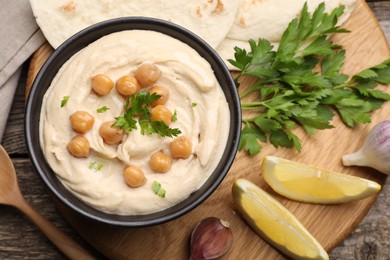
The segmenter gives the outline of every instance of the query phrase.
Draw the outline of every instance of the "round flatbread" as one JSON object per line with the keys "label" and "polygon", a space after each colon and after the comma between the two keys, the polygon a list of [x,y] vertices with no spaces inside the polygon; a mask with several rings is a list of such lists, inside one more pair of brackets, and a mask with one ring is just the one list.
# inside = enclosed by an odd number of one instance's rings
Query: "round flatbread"
{"label": "round flatbread", "polygon": [[213,47],[217,47],[223,40],[231,28],[237,12],[240,0],[198,0],[184,1],[172,0],[170,1],[158,0],[139,1],[129,0],[30,0],[33,12],[36,18],[38,24],[49,43],[56,48],[67,39],[79,31],[91,25],[108,19],[127,16],[138,16],[159,18],[182,26],[197,34],[201,37]]}
{"label": "round flatbread", "polygon": [[[256,40],[262,38],[274,43],[279,43],[283,33],[292,19],[299,17],[301,11],[305,2],[307,2],[309,12],[313,12],[323,0],[272,0],[241,0],[234,23],[226,38],[217,48],[218,54],[225,60],[234,58],[234,46],[247,49],[248,45],[248,40],[252,39]],[[339,25],[348,19],[353,10],[357,0],[327,0],[325,3],[326,11],[330,12],[335,8],[341,5],[345,5],[344,15],[339,20]],[[227,65],[232,69],[231,64]]]}

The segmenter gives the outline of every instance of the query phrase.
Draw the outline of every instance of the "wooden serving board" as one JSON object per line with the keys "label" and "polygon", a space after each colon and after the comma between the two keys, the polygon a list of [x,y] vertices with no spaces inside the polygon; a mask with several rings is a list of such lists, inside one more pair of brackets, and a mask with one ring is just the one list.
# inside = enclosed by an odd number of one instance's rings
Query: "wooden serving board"
{"label": "wooden serving board", "polygon": [[[386,175],[365,167],[343,167],[341,157],[345,154],[356,151],[362,144],[370,129],[379,122],[386,119],[390,119],[390,102],[386,102],[383,108],[373,113],[372,123],[351,129],[344,126],[337,117],[333,122],[335,128],[318,132],[313,136],[308,136],[300,128],[296,132],[303,144],[301,154],[291,149],[276,149],[271,145],[265,146],[261,153],[254,157],[250,157],[243,152],[239,152],[232,167],[227,176],[220,186],[204,203],[188,214],[176,220],[162,225],[146,228],[139,228],[135,229],[114,227],[92,222],[71,212],[61,204],[56,202],[59,210],[74,228],[82,236],[99,251],[111,259],[187,259],[189,252],[189,240],[191,232],[197,222],[208,216],[215,216],[226,220],[230,223],[234,236],[233,247],[222,259],[283,259],[284,257],[255,234],[236,211],[231,195],[231,187],[234,180],[240,177],[246,178],[262,187],[282,203],[293,213],[324,247],[328,252],[339,243],[351,232],[366,214],[376,199],[376,195],[357,202],[338,205],[318,205],[306,204],[292,201],[279,196],[269,188],[262,178],[260,167],[263,156],[268,155],[273,155],[337,171],[370,179],[385,184]],[[388,44],[375,17],[365,2],[361,0],[351,17],[344,25],[351,33],[333,37],[334,41],[344,46],[347,51],[347,57],[344,72],[350,75],[389,58],[390,52]],[[53,50],[49,45],[45,44],[33,56],[29,71],[26,92],[28,94],[32,82],[39,69]],[[248,77],[242,84],[247,86],[253,83]],[[386,92],[390,93],[389,87]]]}

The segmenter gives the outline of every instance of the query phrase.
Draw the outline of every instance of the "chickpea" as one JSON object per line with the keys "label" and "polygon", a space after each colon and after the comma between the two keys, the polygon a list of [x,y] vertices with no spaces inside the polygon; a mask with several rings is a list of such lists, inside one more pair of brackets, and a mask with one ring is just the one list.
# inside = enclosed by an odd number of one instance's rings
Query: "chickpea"
{"label": "chickpea", "polygon": [[134,76],[126,75],[118,79],[117,83],[116,84],[117,91],[121,94],[128,97],[135,94],[139,91],[140,87],[137,80]]}
{"label": "chickpea", "polygon": [[192,143],[190,139],[186,137],[182,136],[180,137],[178,137],[171,142],[171,154],[173,158],[178,159],[178,158],[187,159],[190,155],[192,152]]}
{"label": "chickpea", "polygon": [[161,105],[157,105],[157,106],[152,108],[151,111],[151,120],[154,121],[162,121],[167,125],[169,126],[172,120],[172,114],[170,110],[165,106]]}
{"label": "chickpea", "polygon": [[114,83],[107,75],[103,74],[98,74],[91,79],[91,85],[93,90],[98,94],[102,96],[108,95],[113,87],[114,87]]}
{"label": "chickpea", "polygon": [[152,155],[150,159],[149,164],[151,168],[154,172],[162,173],[166,173],[171,168],[172,160],[169,155],[166,154],[161,151],[158,151]]}
{"label": "chickpea", "polygon": [[82,135],[78,135],[74,137],[73,138],[69,143],[68,142],[67,148],[71,155],[77,158],[88,157],[90,148],[88,140],[83,136]]}
{"label": "chickpea", "polygon": [[168,100],[169,96],[169,92],[167,88],[162,86],[153,86],[153,87],[149,89],[149,93],[155,93],[161,97],[156,101],[150,104],[153,106],[153,107],[159,105],[164,105]]}
{"label": "chickpea", "polygon": [[148,63],[143,63],[145,64],[141,64],[134,72],[134,75],[140,85],[141,89],[152,85],[156,82],[157,82],[161,75],[161,72],[159,68],[154,64]]}
{"label": "chickpea", "polygon": [[115,121],[107,121],[102,124],[99,129],[99,134],[103,139],[106,144],[116,144],[120,143],[124,134],[123,130],[116,126],[112,126]]}
{"label": "chickpea", "polygon": [[126,167],[124,171],[124,178],[127,185],[134,188],[139,187],[145,184],[147,180],[142,170],[137,166],[133,165],[130,165]]}
{"label": "chickpea", "polygon": [[91,128],[94,122],[94,117],[89,113],[85,111],[77,111],[70,116],[70,120],[73,130],[81,134],[83,134],[89,131]]}

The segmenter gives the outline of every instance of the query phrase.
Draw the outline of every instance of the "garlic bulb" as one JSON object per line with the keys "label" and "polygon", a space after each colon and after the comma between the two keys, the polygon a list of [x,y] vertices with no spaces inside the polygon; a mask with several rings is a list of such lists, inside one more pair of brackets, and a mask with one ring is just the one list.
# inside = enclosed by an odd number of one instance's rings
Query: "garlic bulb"
{"label": "garlic bulb", "polygon": [[390,174],[390,120],[385,120],[376,125],[370,132],[367,137],[363,145],[360,150],[355,153],[346,155],[345,154],[342,158],[344,166],[368,166],[388,175]]}

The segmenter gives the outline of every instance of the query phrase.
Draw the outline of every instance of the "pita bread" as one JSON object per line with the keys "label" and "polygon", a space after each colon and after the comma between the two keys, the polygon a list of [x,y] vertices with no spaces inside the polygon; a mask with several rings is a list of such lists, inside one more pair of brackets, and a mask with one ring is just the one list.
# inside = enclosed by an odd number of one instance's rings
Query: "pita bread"
{"label": "pita bread", "polygon": [[112,18],[128,16],[144,16],[158,18],[178,24],[194,32],[215,48],[223,41],[230,29],[234,21],[240,0],[202,0],[180,1],[151,0],[145,1],[137,0],[30,0],[33,12],[39,26],[50,44],[56,48],[68,38],[79,31],[95,23]]}
{"label": "pita bread", "polygon": [[[247,49],[249,48],[248,40],[252,39],[256,40],[260,38],[267,39],[275,46],[280,40],[284,31],[292,19],[299,17],[301,11],[305,2],[307,2],[309,12],[313,12],[323,0],[241,0],[234,23],[225,40],[217,47],[217,51],[224,60],[230,59],[234,58],[234,46]],[[326,11],[329,12],[341,5],[345,5],[344,15],[339,20],[339,25],[346,21],[352,12],[358,0],[325,0]],[[233,69],[233,67],[227,62],[228,68]]]}
{"label": "pita bread", "polygon": [[[101,21],[113,18],[127,16],[145,16],[158,18],[178,24],[194,32],[215,48],[230,69],[236,69],[226,60],[234,58],[234,46],[249,49],[248,40],[263,38],[268,40],[276,47],[291,20],[299,16],[304,3],[307,2],[309,11],[313,12],[323,0],[199,0],[183,1],[173,0],[169,1],[159,0],[64,0],[30,0],[37,22],[49,43],[56,48],[69,37],[88,26]],[[329,12],[341,4],[345,5],[344,15],[339,20],[339,25],[346,21],[354,9],[357,0],[326,0],[326,10]]]}

